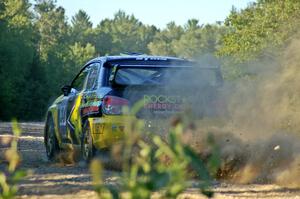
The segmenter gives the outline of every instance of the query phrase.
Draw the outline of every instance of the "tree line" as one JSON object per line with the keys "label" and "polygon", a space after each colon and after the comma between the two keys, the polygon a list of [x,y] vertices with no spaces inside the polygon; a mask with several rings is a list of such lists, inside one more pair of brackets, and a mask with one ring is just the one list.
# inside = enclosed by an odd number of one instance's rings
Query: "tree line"
{"label": "tree line", "polygon": [[247,73],[247,63],[267,58],[276,58],[280,51],[274,50],[284,48],[291,39],[298,35],[299,28],[300,2],[296,0],[259,0],[250,4],[244,9],[238,10],[233,7],[225,21],[211,24],[200,24],[197,19],[190,19],[183,27],[173,22],[168,23],[164,29],[160,29],[152,25],[145,25],[134,16],[121,11],[116,12],[112,19],[104,19],[98,24],[93,24],[85,11],[79,10],[68,23],[64,8],[57,5],[55,0],[37,0],[32,4],[27,0],[0,0],[0,120],[9,120],[15,117],[22,120],[41,120],[44,116],[47,107],[60,92],[60,86],[70,82],[72,78],[85,62],[94,57],[106,55],[117,55],[124,52],[135,52],[156,55],[165,55],[196,59],[209,54],[218,58],[221,62],[225,77],[229,79],[240,78]]}

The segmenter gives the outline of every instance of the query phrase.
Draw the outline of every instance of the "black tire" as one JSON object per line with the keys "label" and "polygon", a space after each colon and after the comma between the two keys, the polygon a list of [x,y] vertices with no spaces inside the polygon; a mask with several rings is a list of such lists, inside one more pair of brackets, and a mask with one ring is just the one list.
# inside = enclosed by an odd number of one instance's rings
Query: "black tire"
{"label": "black tire", "polygon": [[84,123],[82,132],[81,145],[81,152],[83,160],[89,163],[95,155],[96,154],[96,150],[93,144],[93,140],[92,138],[90,125],[87,119]]}
{"label": "black tire", "polygon": [[57,139],[55,134],[55,130],[53,120],[51,116],[47,118],[46,128],[45,133],[44,140],[46,151],[46,155],[48,159],[48,160],[53,161],[58,153],[59,153],[59,147]]}

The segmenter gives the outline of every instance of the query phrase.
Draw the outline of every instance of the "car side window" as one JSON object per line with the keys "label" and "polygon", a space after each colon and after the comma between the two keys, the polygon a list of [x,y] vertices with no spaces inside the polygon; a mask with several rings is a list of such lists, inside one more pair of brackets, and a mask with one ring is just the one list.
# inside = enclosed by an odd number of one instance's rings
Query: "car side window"
{"label": "car side window", "polygon": [[90,71],[89,76],[87,81],[86,90],[92,90],[96,89],[98,81],[97,82],[98,78],[98,77],[100,65],[99,63],[95,63],[91,65],[90,66]]}
{"label": "car side window", "polygon": [[78,92],[82,91],[84,88],[88,73],[89,73],[90,68],[88,67],[87,67],[75,78],[77,79],[74,79],[72,84],[72,88],[76,89]]}

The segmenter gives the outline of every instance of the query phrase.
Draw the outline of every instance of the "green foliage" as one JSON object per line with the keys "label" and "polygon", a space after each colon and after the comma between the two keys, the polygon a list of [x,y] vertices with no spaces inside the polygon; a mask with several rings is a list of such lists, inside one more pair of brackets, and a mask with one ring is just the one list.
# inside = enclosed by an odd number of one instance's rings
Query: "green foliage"
{"label": "green foliage", "polygon": [[55,57],[62,58],[67,51],[66,48],[68,46],[64,45],[67,41],[68,26],[65,17],[65,12],[63,8],[55,6],[54,1],[50,0],[39,0],[35,6],[36,16],[37,23],[35,24],[39,34],[39,41],[38,45],[41,59],[44,62],[48,62]]}
{"label": "green foliage", "polygon": [[173,49],[173,45],[172,43],[180,38],[184,31],[182,27],[176,25],[175,22],[170,22],[165,30],[158,32],[155,36],[153,42],[149,43],[148,47],[150,50],[151,54],[158,55],[163,55],[174,56],[176,55]]}
{"label": "green foliage", "polygon": [[92,38],[91,39],[92,33],[92,27],[93,25],[91,21],[90,22],[90,18],[85,11],[81,10],[80,10],[72,17],[71,24],[71,40],[74,42],[80,42],[84,44],[91,42]]}
{"label": "green foliage", "polygon": [[27,174],[27,172],[23,170],[19,170],[18,171],[17,166],[20,160],[20,155],[18,154],[17,145],[17,140],[21,133],[21,131],[16,121],[13,121],[12,125],[13,129],[14,136],[11,142],[11,146],[10,149],[6,150],[5,153],[6,158],[8,162],[7,168],[7,172],[0,172],[0,199],[10,199],[15,197],[17,193],[18,190],[17,183],[24,178]]}
{"label": "green foliage", "polygon": [[[71,66],[67,72],[72,74],[75,71],[71,71],[74,70],[74,66],[82,66],[87,62],[85,61],[89,60],[95,56],[95,48],[92,44],[88,43],[87,42],[86,46],[81,46],[79,42],[78,44],[77,41],[74,45],[70,46],[70,53],[68,56],[69,62],[73,62],[73,67]],[[77,68],[78,71],[81,68]]]}
{"label": "green foliage", "polygon": [[98,40],[95,45],[97,50],[101,54],[119,54],[123,52],[137,52],[146,53],[148,52],[147,45],[152,39],[155,33],[156,28],[152,26],[146,26],[144,25],[132,15],[127,15],[124,11],[119,11],[115,14],[113,19],[105,19],[97,26],[96,30],[98,34],[97,35]]}
{"label": "green foliage", "polygon": [[230,32],[224,38],[224,44],[218,53],[221,55],[232,56],[236,62],[242,62],[260,58],[266,56],[275,58],[277,55],[273,48],[281,48],[283,44],[287,41],[299,31],[300,2],[295,0],[287,0],[283,1],[279,0],[270,1],[266,0],[261,0],[256,3],[253,3],[246,8],[240,11],[233,8],[225,23],[230,28]]}
{"label": "green foliage", "polygon": [[[12,118],[14,114],[21,115],[22,111],[22,101],[24,100],[24,96],[19,96],[18,93],[23,91],[26,87],[26,83],[24,76],[30,73],[29,68],[31,66],[34,54],[34,47],[31,41],[34,35],[32,30],[32,26],[31,22],[32,18],[32,14],[28,11],[29,5],[28,1],[22,0],[3,0],[2,3],[2,9],[0,15],[0,83],[0,118],[7,119]],[[11,113],[13,109],[16,113]]]}
{"label": "green foliage", "polygon": [[204,55],[209,54],[213,54],[216,50],[221,44],[221,40],[226,31],[226,29],[220,25],[216,24],[210,25],[199,25],[197,19],[190,19],[184,27],[178,26],[173,22],[169,23],[166,29],[162,31],[157,33],[153,41],[148,46],[152,54],[162,55],[177,56],[181,57],[197,59]]}
{"label": "green foliage", "polygon": [[179,40],[175,41],[174,40],[173,46],[174,44],[174,52],[175,52],[177,56],[182,56],[188,58],[192,58],[196,59],[207,54],[214,54],[219,46],[221,45],[221,39],[224,33],[225,33],[225,29],[222,27],[218,25],[211,25],[199,26],[197,25],[197,21],[193,20],[195,21],[191,24],[188,23],[186,27],[185,34],[182,35]]}

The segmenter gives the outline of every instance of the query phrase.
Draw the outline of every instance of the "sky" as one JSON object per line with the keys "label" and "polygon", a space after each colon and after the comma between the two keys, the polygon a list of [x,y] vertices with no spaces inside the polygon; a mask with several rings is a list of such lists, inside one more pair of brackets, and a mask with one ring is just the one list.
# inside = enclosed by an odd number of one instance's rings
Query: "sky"
{"label": "sky", "polygon": [[75,13],[80,9],[86,11],[95,27],[102,20],[106,18],[113,18],[114,14],[120,9],[124,11],[128,14],[134,14],[135,17],[145,24],[154,25],[160,28],[164,28],[169,21],[175,21],[176,24],[183,25],[188,21],[186,20],[193,18],[198,19],[200,24],[213,23],[217,21],[223,21],[229,13],[233,5],[238,9],[245,8],[252,0],[57,0],[57,4],[65,8],[67,17],[70,20]]}

